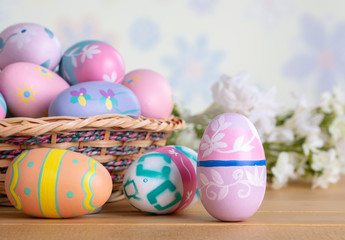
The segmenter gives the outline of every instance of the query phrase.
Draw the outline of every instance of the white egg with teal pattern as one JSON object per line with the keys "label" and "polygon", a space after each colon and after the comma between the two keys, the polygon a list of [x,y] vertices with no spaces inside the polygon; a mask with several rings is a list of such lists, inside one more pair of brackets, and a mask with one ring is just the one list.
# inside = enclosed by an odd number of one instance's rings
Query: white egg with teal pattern
{"label": "white egg with teal pattern", "polygon": [[192,202],[194,198],[196,187],[196,172],[192,162],[183,152],[172,146],[165,146],[157,149],[143,155],[128,168],[125,174],[123,184],[124,193],[130,204],[139,210],[146,212],[158,214],[168,214],[188,207]]}

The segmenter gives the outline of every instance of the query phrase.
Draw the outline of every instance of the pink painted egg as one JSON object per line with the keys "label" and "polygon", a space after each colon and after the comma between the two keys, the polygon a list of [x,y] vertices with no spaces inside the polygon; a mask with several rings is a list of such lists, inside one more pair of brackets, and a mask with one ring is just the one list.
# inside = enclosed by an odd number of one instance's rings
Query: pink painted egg
{"label": "pink painted egg", "polygon": [[156,72],[149,70],[142,69],[138,70],[135,70],[125,75],[124,79],[123,84],[134,92],[134,93],[138,98],[141,105],[141,114],[146,117],[151,118],[161,119],[168,118],[171,114],[174,106],[172,91],[171,87],[168,81],[162,76]]}
{"label": "pink painted egg", "polygon": [[256,129],[252,123],[244,116],[236,113],[226,113],[218,116],[212,120],[204,132],[199,149],[197,165],[197,175],[198,189],[201,201],[203,205],[210,215],[222,221],[242,221],[252,216],[258,209],[264,197],[266,185],[266,161],[263,146]]}
{"label": "pink painted egg", "polygon": [[124,176],[123,187],[125,195],[130,204],[139,210],[146,212],[158,214],[169,214],[185,208],[192,204],[196,190],[196,173],[191,159],[181,151],[181,147],[165,146],[149,152],[143,155],[128,168]]}
{"label": "pink painted egg", "polygon": [[8,65],[0,74],[0,90],[3,94],[10,112],[15,116],[22,117],[42,117],[48,115],[48,109],[51,102],[59,93],[69,87],[66,81],[50,70],[39,65],[25,62],[19,62]]}
{"label": "pink painted egg", "polygon": [[0,33],[0,70],[12,63],[19,62],[30,62],[54,70],[60,61],[62,52],[59,39],[47,28],[41,25],[33,23],[20,23],[7,28]]}
{"label": "pink painted egg", "polygon": [[6,117],[7,111],[7,106],[4,98],[2,94],[0,92],[0,119],[4,119]]}
{"label": "pink painted egg", "polygon": [[64,53],[60,64],[59,71],[60,75],[72,85],[79,83],[91,81],[103,81],[115,83],[122,83],[125,71],[125,67],[124,62],[119,52],[115,48],[108,44],[100,41],[87,40],[87,41],[78,42],[72,46]]}
{"label": "pink painted egg", "polygon": [[7,196],[14,207],[28,215],[44,218],[68,218],[82,215],[93,212],[102,206],[109,198],[112,191],[112,180],[108,171],[104,166],[94,159],[79,153],[62,149],[39,148],[31,150],[27,150],[23,152],[15,159],[11,163],[6,173],[5,180],[5,188]]}

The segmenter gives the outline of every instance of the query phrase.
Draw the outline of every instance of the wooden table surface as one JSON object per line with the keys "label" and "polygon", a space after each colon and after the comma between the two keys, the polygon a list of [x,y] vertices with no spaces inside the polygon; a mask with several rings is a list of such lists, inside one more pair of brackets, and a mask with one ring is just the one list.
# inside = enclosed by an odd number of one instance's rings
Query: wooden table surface
{"label": "wooden table surface", "polygon": [[101,213],[70,219],[40,219],[27,216],[12,207],[0,207],[0,239],[96,239],[100,240],[107,239],[230,239],[277,239],[281,240],[288,239],[345,239],[345,178],[337,184],[331,185],[327,190],[319,189],[310,190],[310,185],[294,183],[281,190],[267,189],[264,201],[256,214],[244,222],[220,222],[211,217],[204,209],[200,201],[187,209],[171,215],[153,216],[138,211],[129,205],[125,200],[106,204]]}

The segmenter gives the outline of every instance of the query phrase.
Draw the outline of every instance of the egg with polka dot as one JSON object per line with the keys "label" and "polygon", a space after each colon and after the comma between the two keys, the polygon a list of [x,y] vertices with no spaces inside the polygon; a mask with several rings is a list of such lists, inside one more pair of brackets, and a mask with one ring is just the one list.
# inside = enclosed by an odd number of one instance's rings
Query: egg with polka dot
{"label": "egg with polka dot", "polygon": [[104,204],[109,198],[112,191],[112,180],[110,174],[104,166],[94,159],[88,156],[75,152],[62,149],[50,148],[36,148],[38,149],[27,150],[23,152],[14,159],[8,168],[5,178],[5,188],[7,196],[13,206],[24,213],[33,216],[43,218],[68,218],[82,215],[93,212]]}

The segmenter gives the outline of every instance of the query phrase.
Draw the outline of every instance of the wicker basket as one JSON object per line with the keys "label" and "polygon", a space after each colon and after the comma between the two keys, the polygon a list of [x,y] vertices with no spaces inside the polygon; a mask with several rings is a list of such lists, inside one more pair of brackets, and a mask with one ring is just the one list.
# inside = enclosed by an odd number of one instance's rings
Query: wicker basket
{"label": "wicker basket", "polygon": [[123,198],[122,189],[122,179],[125,171],[132,162],[145,152],[161,146],[164,146],[169,132],[180,129],[184,126],[184,122],[181,118],[172,117],[166,120],[160,120],[134,116],[110,114],[82,118],[72,117],[17,118],[7,118],[0,121],[0,205],[8,205],[8,200],[5,192],[4,183],[5,175],[7,168],[13,159],[19,154],[26,149],[30,149],[44,147],[66,149],[81,153],[92,157],[97,160],[105,166],[111,174],[113,181],[113,193],[109,201],[115,201]]}

